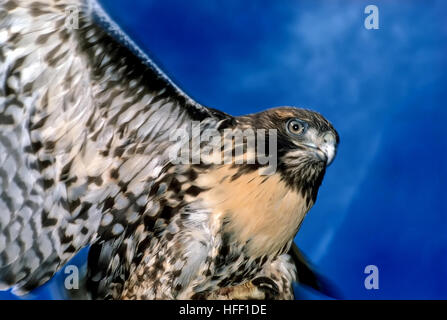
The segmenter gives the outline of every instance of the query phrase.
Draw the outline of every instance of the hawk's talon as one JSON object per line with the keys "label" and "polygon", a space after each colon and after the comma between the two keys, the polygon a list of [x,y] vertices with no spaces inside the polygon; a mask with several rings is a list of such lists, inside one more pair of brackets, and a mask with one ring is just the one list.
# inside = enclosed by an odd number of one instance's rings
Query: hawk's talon
{"label": "hawk's talon", "polygon": [[278,296],[280,293],[278,285],[271,279],[266,277],[259,277],[252,280],[252,284],[258,288],[260,290],[264,292],[266,301],[267,300],[271,300]]}

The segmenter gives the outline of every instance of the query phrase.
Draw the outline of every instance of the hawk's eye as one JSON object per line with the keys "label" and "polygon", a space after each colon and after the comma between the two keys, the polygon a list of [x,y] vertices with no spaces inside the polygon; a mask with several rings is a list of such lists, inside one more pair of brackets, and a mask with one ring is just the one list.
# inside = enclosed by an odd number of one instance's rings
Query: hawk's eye
{"label": "hawk's eye", "polygon": [[303,121],[296,119],[290,119],[287,124],[287,128],[288,132],[294,135],[300,136],[306,131],[307,127],[307,123]]}

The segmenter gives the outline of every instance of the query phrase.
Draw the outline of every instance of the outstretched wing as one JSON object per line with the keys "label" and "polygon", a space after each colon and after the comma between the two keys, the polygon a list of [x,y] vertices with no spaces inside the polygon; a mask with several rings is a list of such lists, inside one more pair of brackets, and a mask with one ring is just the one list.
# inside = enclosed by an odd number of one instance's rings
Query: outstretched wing
{"label": "outstretched wing", "polygon": [[17,292],[26,292],[45,282],[80,249],[98,239],[117,237],[126,229],[131,228],[146,209],[152,183],[163,170],[174,142],[169,141],[169,133],[174,129],[187,128],[192,120],[220,121],[228,116],[215,110],[206,108],[196,103],[175,86],[107,17],[96,3],[88,0],[0,0],[0,288],[4,289],[14,286]]}

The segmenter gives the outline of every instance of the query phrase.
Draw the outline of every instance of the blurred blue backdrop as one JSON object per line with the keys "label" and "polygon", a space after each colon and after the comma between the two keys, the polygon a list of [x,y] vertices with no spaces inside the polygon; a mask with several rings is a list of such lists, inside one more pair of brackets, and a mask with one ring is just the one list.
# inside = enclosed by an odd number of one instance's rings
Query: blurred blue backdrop
{"label": "blurred blue backdrop", "polygon": [[[447,2],[442,0],[372,1],[380,9],[380,30],[364,29],[365,8],[371,1],[335,0],[282,1],[226,0],[215,1],[149,0],[106,0],[100,1],[112,17],[160,66],[185,91],[200,102],[235,115],[255,112],[278,105],[293,105],[315,109],[331,120],[340,133],[341,141],[338,156],[326,175],[317,203],[306,218],[296,241],[320,272],[333,281],[346,299],[447,299],[447,209],[446,190],[447,138],[445,126],[447,119]],[[368,290],[364,288],[365,266],[373,264],[379,268],[379,290]],[[38,291],[29,298],[59,298],[57,284],[63,280],[61,275]],[[0,298],[14,298],[10,293],[3,293]],[[85,260],[85,251],[76,261]]]}

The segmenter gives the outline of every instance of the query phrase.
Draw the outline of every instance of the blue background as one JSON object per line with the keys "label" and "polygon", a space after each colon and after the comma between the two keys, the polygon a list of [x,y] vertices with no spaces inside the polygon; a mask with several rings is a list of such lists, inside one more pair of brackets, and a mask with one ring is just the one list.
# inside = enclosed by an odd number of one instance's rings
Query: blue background
{"label": "blue background", "polygon": [[[341,140],[338,156],[327,172],[317,203],[306,218],[296,240],[320,272],[335,283],[345,299],[447,299],[447,205],[446,196],[447,133],[444,126],[447,119],[447,78],[447,2],[442,0],[382,1],[316,1],[255,1],[251,0],[189,1],[108,0],[101,1],[108,12],[181,88],[201,103],[237,115],[255,112],[274,106],[291,105],[315,109],[331,120],[339,132]],[[376,4],[380,11],[380,30],[364,29],[365,5]],[[63,278],[60,274],[57,278],[28,298],[61,298],[58,288]],[[372,264],[379,268],[379,290],[366,290],[364,286],[364,268]],[[13,298],[9,293],[3,293],[0,297]],[[85,251],[78,260],[85,258]]]}

